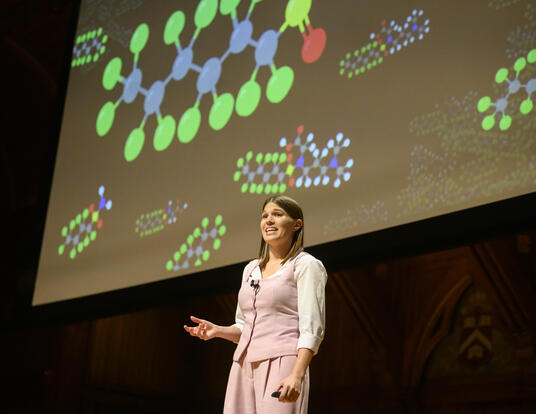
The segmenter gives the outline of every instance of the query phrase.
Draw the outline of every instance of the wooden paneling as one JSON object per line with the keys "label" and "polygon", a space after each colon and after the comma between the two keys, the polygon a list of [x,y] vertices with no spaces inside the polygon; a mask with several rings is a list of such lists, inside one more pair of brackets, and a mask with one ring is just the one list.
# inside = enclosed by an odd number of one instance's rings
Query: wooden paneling
{"label": "wooden paneling", "polygon": [[[536,301],[532,261],[533,249],[517,249],[516,237],[341,271],[329,275],[326,292],[327,322],[326,337],[311,366],[311,413],[337,412],[346,413],[489,413],[530,412],[536,401],[536,362],[533,355],[534,321],[533,305]],[[232,323],[236,304],[236,294],[226,294],[183,301],[174,305],[65,326],[3,335],[1,339],[2,371],[2,388],[10,394],[5,405],[13,412],[98,413],[166,413],[173,409],[182,412],[210,413],[221,411],[234,344],[221,340],[201,341],[188,335],[182,328],[192,314],[222,324]],[[430,357],[442,342],[455,333],[453,318],[469,285],[486,293],[503,340],[500,346],[511,346],[512,365],[494,372],[494,363],[486,367],[486,376],[463,373],[441,379],[423,375]],[[535,241],[531,235],[529,246]]]}

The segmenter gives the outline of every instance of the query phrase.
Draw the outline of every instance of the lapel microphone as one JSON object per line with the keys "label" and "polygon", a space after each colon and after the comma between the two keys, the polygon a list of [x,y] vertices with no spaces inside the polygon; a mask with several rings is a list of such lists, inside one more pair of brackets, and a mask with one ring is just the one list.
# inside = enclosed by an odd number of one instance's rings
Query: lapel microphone
{"label": "lapel microphone", "polygon": [[250,284],[251,287],[255,289],[259,288],[260,286],[259,282],[257,280],[251,279]]}

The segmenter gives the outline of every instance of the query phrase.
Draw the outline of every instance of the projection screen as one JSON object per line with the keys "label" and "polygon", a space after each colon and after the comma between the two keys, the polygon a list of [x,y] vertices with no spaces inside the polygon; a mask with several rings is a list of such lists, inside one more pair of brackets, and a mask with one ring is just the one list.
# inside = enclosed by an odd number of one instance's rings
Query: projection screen
{"label": "projection screen", "polygon": [[286,194],[298,200],[305,211],[305,241],[311,246],[392,227],[533,192],[536,187],[536,118],[532,107],[536,83],[536,1],[516,0],[338,0],[190,1],[168,0],[81,0],[79,14],[33,302],[40,305],[158,281],[244,261],[256,256],[260,235],[258,226],[262,201],[271,194]]}

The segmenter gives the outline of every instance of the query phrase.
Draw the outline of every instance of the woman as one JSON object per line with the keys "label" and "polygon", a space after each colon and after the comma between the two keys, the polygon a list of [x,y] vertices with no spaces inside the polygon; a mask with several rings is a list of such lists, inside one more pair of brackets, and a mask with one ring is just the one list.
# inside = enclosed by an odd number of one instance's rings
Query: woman
{"label": "woman", "polygon": [[325,286],[327,278],[326,270],[320,261],[303,251],[304,220],[302,211],[298,203],[289,197],[279,195],[268,198],[264,203],[260,221],[261,239],[259,258],[250,262],[244,269],[241,289],[239,293],[235,324],[230,326],[220,326],[192,316],[192,320],[198,326],[183,328],[192,335],[207,340],[217,337],[232,341],[238,344],[234,355],[225,397],[224,414],[248,414],[307,413],[309,382],[308,367],[312,358],[317,352],[324,335],[325,319]]}

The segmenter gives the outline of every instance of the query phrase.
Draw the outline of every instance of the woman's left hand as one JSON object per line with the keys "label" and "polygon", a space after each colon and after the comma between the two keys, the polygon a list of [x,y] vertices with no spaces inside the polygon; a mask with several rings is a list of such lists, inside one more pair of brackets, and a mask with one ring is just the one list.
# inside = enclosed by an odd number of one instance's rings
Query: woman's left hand
{"label": "woman's left hand", "polygon": [[291,374],[280,382],[277,387],[274,391],[280,391],[281,393],[279,399],[280,402],[295,402],[298,398],[301,392],[302,388],[302,378],[295,375]]}

